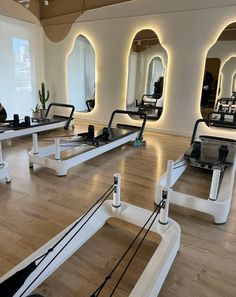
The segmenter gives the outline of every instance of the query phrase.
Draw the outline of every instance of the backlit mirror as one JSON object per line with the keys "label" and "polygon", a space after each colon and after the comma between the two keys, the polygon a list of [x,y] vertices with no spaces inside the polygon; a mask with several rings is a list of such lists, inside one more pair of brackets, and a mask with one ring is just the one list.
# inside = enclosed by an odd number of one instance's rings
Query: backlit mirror
{"label": "backlit mirror", "polygon": [[67,63],[67,78],[68,98],[68,102],[74,105],[76,111],[85,112],[90,112],[95,106],[95,52],[91,44],[87,38],[80,34],[75,41],[73,49],[68,58]]}
{"label": "backlit mirror", "polygon": [[206,61],[204,77],[202,86],[201,107],[201,111],[203,118],[209,117],[213,119],[219,119],[222,121],[231,122],[236,125],[236,103],[235,99],[236,83],[236,57],[235,53],[236,49],[236,23],[233,23],[224,29],[217,41],[210,49],[208,52]]}
{"label": "backlit mirror", "polygon": [[[161,45],[157,35],[151,30],[142,30],[136,34],[133,41],[129,56],[128,75],[128,79],[126,101],[127,110],[147,113],[148,120],[158,120],[161,116],[163,110],[164,102],[165,83],[167,59],[167,54],[165,50]],[[136,116],[132,116],[130,117],[137,118]]]}
{"label": "backlit mirror", "polygon": [[235,68],[235,72],[233,76],[232,87],[232,94],[235,93],[236,93],[236,70]]}

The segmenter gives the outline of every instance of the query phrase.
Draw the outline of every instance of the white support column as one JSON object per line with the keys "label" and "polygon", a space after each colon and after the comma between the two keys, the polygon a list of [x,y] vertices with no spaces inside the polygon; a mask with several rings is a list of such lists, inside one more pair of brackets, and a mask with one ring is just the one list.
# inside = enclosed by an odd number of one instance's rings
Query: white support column
{"label": "white support column", "polygon": [[60,139],[59,138],[55,138],[55,160],[60,160],[61,159],[60,152]]}
{"label": "white support column", "polygon": [[8,164],[3,161],[2,147],[1,142],[0,140],[0,179],[3,178],[5,179],[6,183],[10,183],[11,182],[11,178],[9,170],[9,168]]}
{"label": "white support column", "polygon": [[0,142],[0,165],[3,165],[4,164],[2,152],[2,148],[1,141]]}
{"label": "white support column", "polygon": [[38,154],[39,153],[38,148],[38,137],[37,133],[34,133],[32,136],[33,142],[33,146],[32,150],[33,154]]}
{"label": "white support column", "polygon": [[115,173],[114,176],[114,182],[115,184],[113,194],[113,201],[112,206],[116,208],[120,207],[121,206],[120,193],[121,177],[122,176],[118,173]]}
{"label": "white support column", "polygon": [[159,223],[163,225],[167,225],[168,223],[168,219],[169,205],[171,189],[171,182],[173,171],[174,161],[170,160],[169,159],[167,166],[167,171],[166,184],[166,188],[162,190],[162,199],[164,199],[164,206],[165,207],[161,208],[159,220]]}
{"label": "white support column", "polygon": [[211,185],[209,199],[214,201],[217,200],[219,186],[221,171],[218,169],[214,169],[213,171]]}

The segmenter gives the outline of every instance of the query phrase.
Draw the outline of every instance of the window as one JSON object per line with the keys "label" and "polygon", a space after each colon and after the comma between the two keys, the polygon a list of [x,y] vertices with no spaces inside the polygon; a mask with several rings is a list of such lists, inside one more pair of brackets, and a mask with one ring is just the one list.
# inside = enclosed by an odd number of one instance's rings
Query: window
{"label": "window", "polygon": [[40,75],[40,46],[39,44],[40,40],[39,29],[36,25],[30,24],[17,20],[1,16],[0,17],[0,101],[7,111],[8,117],[10,120],[13,116],[13,114],[18,114],[22,118],[26,115],[31,115],[31,108],[34,108],[38,99],[36,88],[36,68],[38,71],[38,75]]}

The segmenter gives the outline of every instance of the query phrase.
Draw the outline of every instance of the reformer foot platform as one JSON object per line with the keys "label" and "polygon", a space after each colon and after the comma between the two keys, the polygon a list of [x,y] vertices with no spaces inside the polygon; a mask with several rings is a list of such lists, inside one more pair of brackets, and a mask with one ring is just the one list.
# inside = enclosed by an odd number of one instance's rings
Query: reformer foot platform
{"label": "reformer foot platform", "polygon": [[[108,126],[99,131],[96,136],[93,125],[89,125],[88,132],[77,134],[79,135],[74,135],[68,140],[57,138],[54,139],[54,144],[46,146],[39,147],[37,134],[33,134],[33,148],[31,152],[29,152],[29,158],[30,166],[32,169],[34,164],[40,165],[55,170],[58,176],[65,176],[69,169],[95,157],[133,140],[133,146],[138,146],[145,145],[143,138],[143,134],[146,122],[146,115],[141,113],[131,111],[115,110],[111,116]],[[118,123],[116,127],[112,127],[114,117],[118,114],[138,115],[142,120],[141,126],[132,126]],[[67,155],[64,159],[63,153]]]}
{"label": "reformer foot platform", "polygon": [[[56,103],[51,103],[48,108],[46,112],[45,119],[38,120],[32,119],[28,116],[23,120],[19,120],[19,116],[17,115],[14,116],[14,120],[10,120],[2,123],[0,123],[0,179],[5,179],[6,183],[10,183],[11,179],[10,175],[9,166],[6,162],[3,161],[3,157],[2,150],[1,141],[8,140],[19,137],[28,135],[39,132],[46,131],[63,127],[66,129],[68,129],[73,119],[74,107],[73,105],[64,104]],[[59,115],[54,113],[56,112],[61,114]]]}
{"label": "reformer foot platform", "polygon": [[[196,137],[198,127],[200,123],[205,123],[210,126],[236,128],[236,123],[228,122],[223,122],[219,120],[201,119],[196,121],[192,137],[190,148],[175,161],[171,183],[171,189],[175,185],[188,166],[198,167],[204,170],[212,171],[212,177],[209,196],[207,200],[197,197],[172,190],[170,197],[170,202],[179,205],[212,215],[216,224],[221,224],[225,223],[230,209],[235,177],[236,163],[236,140],[234,139],[221,138],[208,135]],[[166,174],[165,172],[157,184],[155,198],[156,203],[160,202],[159,194],[166,185]]]}
{"label": "reformer foot platform", "polygon": [[[159,234],[161,237],[161,241],[135,285],[128,297],[156,297],[159,293],[180,246],[180,236],[181,232],[178,224],[168,217],[169,201],[171,175],[174,162],[168,161],[168,177],[167,186],[161,194],[162,198],[159,204],[151,211],[120,201],[120,181],[121,179],[119,174],[114,174],[114,183],[110,187],[94,204],[85,214],[57,235],[47,243],[3,276],[0,279],[0,297],[24,297],[29,295],[35,289],[87,241],[104,225],[109,218],[117,218],[140,227],[138,234],[134,237],[129,246],[125,251],[120,253],[120,259],[115,263],[113,268],[109,274],[104,276],[104,280],[89,297],[98,297],[111,278],[115,281],[115,286],[111,288],[112,292],[109,296],[111,297],[118,287],[135,256],[146,237],[149,231]],[[126,257],[128,257],[128,263],[120,275],[115,277],[114,273]],[[107,200],[112,193],[113,195],[113,200]],[[134,251],[130,255],[131,249],[135,245]]]}

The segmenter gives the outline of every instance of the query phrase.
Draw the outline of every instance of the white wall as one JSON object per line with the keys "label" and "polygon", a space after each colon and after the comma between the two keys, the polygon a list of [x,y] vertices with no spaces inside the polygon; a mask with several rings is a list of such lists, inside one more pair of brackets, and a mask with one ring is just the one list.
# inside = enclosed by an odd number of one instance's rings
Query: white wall
{"label": "white wall", "polygon": [[[137,32],[143,29],[152,29],[160,39],[162,46],[166,49],[168,56],[167,74],[165,88],[165,102],[163,115],[159,121],[153,123],[149,122],[146,126],[152,130],[185,135],[191,134],[195,120],[201,117],[200,108],[201,87],[203,79],[206,55],[209,49],[216,41],[218,37],[225,27],[232,22],[236,21],[236,6],[220,8],[206,9],[169,13],[156,13],[160,7],[158,5],[159,1],[132,1],[133,11],[129,10],[131,2],[113,7],[107,7],[86,13],[73,26],[67,37],[61,42],[56,44],[47,40],[47,67],[48,80],[54,95],[54,100],[66,101],[66,75],[65,71],[66,57],[75,39],[79,34],[83,34],[91,41],[96,53],[97,60],[96,107],[90,114],[83,115],[79,114],[79,118],[95,122],[107,122],[112,111],[118,108],[125,109],[126,99],[128,69],[128,57],[132,41]],[[207,5],[220,5],[232,4],[236,5],[235,1],[199,1],[202,6],[207,2]],[[153,13],[145,16],[131,16],[133,14],[144,14],[148,2],[151,6],[147,8]],[[101,19],[113,15],[117,15],[116,19]],[[130,16],[122,18],[122,13]],[[100,19],[94,22],[86,20]],[[118,11],[121,6],[123,11]],[[175,2],[184,2],[179,0]]]}
{"label": "white wall", "polygon": [[[76,37],[80,34],[85,35],[90,41],[96,52],[96,108],[90,113],[85,115],[79,114],[80,118],[93,122],[107,122],[112,111],[117,108],[125,109],[126,103],[128,68],[128,57],[132,41],[137,32],[143,29],[152,29],[158,36],[162,45],[166,50],[168,55],[167,75],[165,86],[165,102],[163,115],[159,121],[147,124],[148,128],[152,130],[177,134],[189,135],[192,131],[195,120],[200,117],[200,106],[201,88],[203,79],[206,55],[209,49],[216,41],[222,30],[229,24],[236,21],[236,0],[178,0],[174,1],[152,0],[138,0],[93,10],[84,13],[73,26],[67,37],[59,43],[54,43],[45,38],[45,55],[47,79],[47,87],[50,89],[53,101],[67,102],[66,65],[67,58],[72,48]],[[6,6],[8,0],[3,0]]]}

